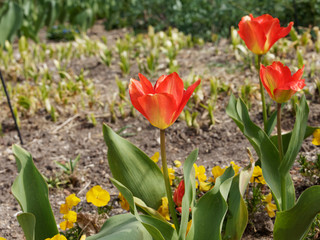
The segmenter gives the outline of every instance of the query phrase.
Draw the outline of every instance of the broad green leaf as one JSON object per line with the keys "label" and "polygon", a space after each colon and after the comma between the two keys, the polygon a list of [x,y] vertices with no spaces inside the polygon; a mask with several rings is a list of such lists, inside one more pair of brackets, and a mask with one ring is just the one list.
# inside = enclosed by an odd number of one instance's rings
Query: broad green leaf
{"label": "broad green leaf", "polygon": [[181,239],[185,239],[189,216],[189,210],[190,206],[192,211],[193,209],[194,203],[196,195],[195,180],[195,172],[193,166],[193,165],[196,161],[198,156],[198,150],[194,150],[186,159],[183,167],[184,177],[185,188],[185,192],[184,196],[182,200],[182,206],[181,221],[180,225],[179,238]]}
{"label": "broad green leaf", "polygon": [[111,130],[106,124],[103,128],[104,139],[108,147],[108,160],[110,169],[114,178],[128,188],[134,196],[141,199],[148,206],[154,209],[158,209],[161,204],[161,198],[166,196],[164,181],[162,173],[158,166],[143,152],[138,148],[128,141],[124,139]]}
{"label": "broad green leaf", "polygon": [[121,215],[117,215],[110,218],[106,220],[106,221],[100,230],[100,232],[92,236],[86,238],[86,240],[142,240],[140,239],[147,240],[152,240],[152,237],[141,223],[137,220],[135,216],[131,214],[123,214]]}
{"label": "broad green leaf", "polygon": [[15,156],[18,168],[19,174],[15,180],[12,186],[11,190],[13,194],[19,203],[23,212],[33,214],[35,218],[35,240],[42,240],[46,238],[51,237],[58,234],[58,230],[51,207],[49,202],[48,195],[48,188],[46,183],[42,176],[37,169],[34,164],[31,155],[26,151],[17,145],[13,145],[13,152]]}
{"label": "broad green leaf", "polygon": [[[235,122],[254,148],[257,154],[261,161],[261,165],[264,177],[268,185],[275,196],[275,201],[279,204],[281,204],[281,177],[282,175],[279,170],[280,164],[279,154],[278,150],[276,146],[271,140],[267,134],[259,127],[252,122],[249,116],[246,106],[241,99],[236,100],[233,94],[230,98],[229,103],[227,107],[227,113]],[[292,207],[294,204],[295,195],[294,197],[294,188],[289,173],[286,177],[287,201],[288,208]]]}
{"label": "broad green leaf", "polygon": [[303,95],[300,102],[296,116],[296,120],[295,123],[287,150],[284,156],[283,160],[280,165],[280,171],[283,175],[289,172],[300,150],[302,143],[303,142],[306,130],[309,111],[309,108],[304,95]]}
{"label": "broad green leaf", "polygon": [[241,171],[238,175],[234,177],[232,183],[228,200],[228,211],[226,219],[226,227],[224,235],[224,239],[237,240],[241,238],[247,225],[248,219],[248,213],[246,205],[243,198],[243,195],[252,175],[254,167],[254,163],[250,163],[250,165]]}
{"label": "broad green leaf", "polygon": [[228,208],[226,200],[228,196],[234,174],[234,171],[232,167],[229,167],[222,176],[218,177],[215,183],[214,188],[209,191],[201,197],[195,206],[192,216],[192,225],[187,237],[188,240],[201,239],[212,240],[216,240],[221,239],[221,235],[222,225]]}
{"label": "broad green leaf", "polygon": [[17,33],[22,23],[23,19],[23,9],[16,3],[12,1],[8,1],[8,10],[1,16],[0,21],[0,45],[2,45],[3,46],[6,40],[11,41],[13,40],[13,38]]}
{"label": "broad green leaf", "polygon": [[31,213],[22,213],[17,216],[17,218],[19,223],[23,230],[26,240],[35,240],[35,230],[36,220],[35,216]]}
{"label": "broad green leaf", "polygon": [[277,212],[276,218],[274,226],[274,239],[277,240],[287,239],[294,240],[298,240],[302,239],[307,232],[313,220],[318,213],[320,213],[320,186],[312,186],[303,192],[299,198],[296,204],[290,209],[286,211]]}
{"label": "broad green leaf", "polygon": [[[144,218],[141,217],[144,215],[139,215],[136,207],[134,203],[134,198],[132,194],[129,189],[128,189],[122,184],[118,181],[114,179],[111,178],[112,183],[114,184],[128,202],[131,210],[134,215],[139,222],[144,226],[153,238],[153,239],[158,240],[172,240],[177,239],[176,231],[172,228],[170,224],[157,218],[147,216]],[[149,219],[152,218],[154,219]]]}

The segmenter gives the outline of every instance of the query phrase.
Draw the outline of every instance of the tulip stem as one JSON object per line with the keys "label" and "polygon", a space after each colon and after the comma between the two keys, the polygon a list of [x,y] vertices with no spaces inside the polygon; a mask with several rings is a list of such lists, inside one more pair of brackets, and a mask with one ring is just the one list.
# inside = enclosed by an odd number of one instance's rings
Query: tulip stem
{"label": "tulip stem", "polygon": [[166,157],[165,138],[165,130],[160,129],[160,140],[161,154],[162,166],[164,179],[165,183],[167,198],[168,198],[169,208],[170,213],[173,220],[173,222],[177,231],[178,233],[179,231],[179,225],[178,221],[177,216],[174,205],[172,194],[169,177],[168,172],[167,161]]}
{"label": "tulip stem", "polygon": [[[278,148],[279,152],[280,164],[283,160],[283,146],[282,142],[281,123],[281,103],[277,103],[277,126],[278,144]],[[284,211],[287,209],[286,204],[286,183],[285,176],[281,176],[281,199],[282,211]]]}
{"label": "tulip stem", "polygon": [[262,55],[258,55],[258,71],[259,77],[260,89],[262,105],[263,114],[264,130],[266,133],[267,129],[267,119],[266,104],[265,100],[264,89],[261,78],[260,77],[260,67]]}

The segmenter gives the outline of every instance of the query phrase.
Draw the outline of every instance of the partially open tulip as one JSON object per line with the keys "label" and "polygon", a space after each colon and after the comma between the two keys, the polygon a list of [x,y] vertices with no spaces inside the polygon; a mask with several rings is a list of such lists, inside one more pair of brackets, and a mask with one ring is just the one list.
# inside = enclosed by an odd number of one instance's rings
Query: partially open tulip
{"label": "partially open tulip", "polygon": [[183,179],[179,184],[174,193],[173,200],[175,203],[177,207],[181,207],[182,205],[182,201],[185,191],[185,187]]}
{"label": "partially open tulip", "polygon": [[301,78],[303,74],[304,68],[298,70],[295,74],[291,75],[290,69],[286,66],[285,66],[280,62],[273,62],[272,65],[266,67],[261,64],[260,69],[260,75],[263,85],[272,99],[278,103],[283,103],[289,100],[296,92],[300,90],[305,86],[304,79]]}
{"label": "partially open tulip", "polygon": [[291,21],[287,27],[281,27],[278,19],[267,14],[254,18],[251,13],[249,16],[244,16],[238,24],[239,30],[238,32],[240,36],[244,41],[247,47],[254,53],[260,55],[267,53],[274,43],[281,38],[285,37],[290,31],[293,25]]}
{"label": "partially open tulip", "polygon": [[169,75],[162,75],[157,81],[154,87],[146,77],[141,74],[139,76],[140,81],[133,79],[130,80],[129,90],[131,101],[133,105],[141,114],[147,118],[152,125],[160,129],[166,129],[174,123],[180,114],[196,87],[200,84],[200,80],[191,85],[187,90],[184,90],[184,85],[182,80],[176,72]]}

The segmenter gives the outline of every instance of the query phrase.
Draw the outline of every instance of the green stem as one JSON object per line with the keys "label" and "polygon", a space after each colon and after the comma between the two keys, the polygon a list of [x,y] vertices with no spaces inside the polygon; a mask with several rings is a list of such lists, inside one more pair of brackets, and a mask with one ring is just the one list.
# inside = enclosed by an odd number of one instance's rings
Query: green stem
{"label": "green stem", "polygon": [[164,179],[165,183],[167,198],[168,198],[169,208],[170,213],[173,220],[173,222],[177,231],[178,233],[179,231],[179,226],[180,228],[178,221],[177,216],[174,205],[170,183],[168,172],[167,161],[166,157],[165,140],[165,130],[160,129],[160,138],[161,154],[162,166]]}
{"label": "green stem", "polygon": [[[283,160],[283,146],[282,142],[281,123],[281,103],[277,103],[277,128],[278,144],[278,148],[279,152],[280,164]],[[286,183],[285,176],[281,176],[281,201],[282,209],[280,210],[284,211],[287,209],[286,202]]]}
{"label": "green stem", "polygon": [[264,89],[261,78],[260,77],[260,67],[262,55],[258,55],[258,71],[259,77],[260,89],[262,105],[263,115],[264,129],[266,133],[267,127],[267,118],[266,105],[265,100]]}

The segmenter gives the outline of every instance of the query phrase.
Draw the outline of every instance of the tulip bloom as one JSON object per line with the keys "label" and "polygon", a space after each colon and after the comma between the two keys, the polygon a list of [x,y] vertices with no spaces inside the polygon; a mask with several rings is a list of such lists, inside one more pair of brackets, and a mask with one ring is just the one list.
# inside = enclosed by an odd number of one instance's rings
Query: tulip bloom
{"label": "tulip bloom", "polygon": [[196,87],[200,84],[200,80],[191,85],[187,90],[184,90],[184,85],[182,80],[176,72],[169,75],[162,75],[157,81],[154,87],[146,77],[141,74],[139,76],[140,81],[133,79],[130,80],[129,91],[132,104],[143,116],[145,116],[152,125],[162,130],[167,128],[174,123],[180,114]]}
{"label": "tulip bloom", "polygon": [[278,103],[283,103],[289,100],[296,92],[300,90],[305,86],[304,79],[301,78],[303,74],[304,68],[298,70],[295,74],[291,75],[290,69],[286,66],[285,66],[280,62],[273,62],[272,65],[266,67],[261,64],[260,69],[260,75],[263,85],[272,99]]}
{"label": "tulip bloom", "polygon": [[248,48],[254,53],[260,55],[267,53],[276,41],[284,37],[290,32],[294,22],[290,22],[287,27],[280,27],[279,19],[273,17],[267,14],[254,18],[251,13],[250,16],[244,16],[241,20],[238,25],[239,29],[238,33],[245,43]]}
{"label": "tulip bloom", "polygon": [[173,200],[175,203],[177,207],[181,207],[182,205],[182,201],[185,191],[185,189],[184,180],[181,180],[179,184],[174,193]]}

